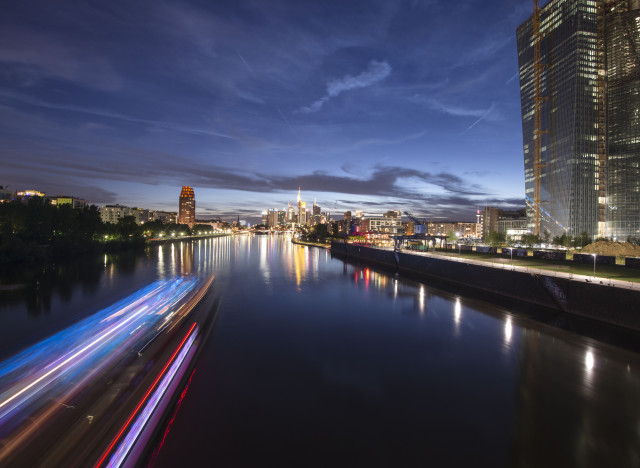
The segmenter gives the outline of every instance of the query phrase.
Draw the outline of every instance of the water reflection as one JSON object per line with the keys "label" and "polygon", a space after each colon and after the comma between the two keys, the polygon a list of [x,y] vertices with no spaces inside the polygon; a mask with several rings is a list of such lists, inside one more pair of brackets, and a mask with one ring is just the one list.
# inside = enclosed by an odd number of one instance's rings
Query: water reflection
{"label": "water reflection", "polygon": [[505,344],[510,345],[512,337],[513,332],[513,328],[512,324],[511,317],[508,316],[505,322],[504,328]]}
{"label": "water reflection", "polygon": [[[99,257],[91,268],[96,272],[60,271],[61,278],[75,273],[78,281],[66,293],[77,299],[83,281],[104,294],[87,294],[97,303],[128,286],[131,266],[147,282],[149,276],[211,271],[224,280],[221,320],[201,366],[187,398],[193,399],[178,415],[167,444],[174,438],[175,455],[163,466],[196,465],[214,450],[225,460],[238,460],[237,466],[256,466],[265,460],[251,459],[251,449],[238,455],[237,446],[273,447],[273,452],[286,453],[285,442],[299,436],[305,448],[324,455],[322,462],[337,454],[325,438],[336,427],[341,427],[362,460],[353,465],[426,466],[456,453],[462,454],[449,465],[506,466],[635,466],[640,457],[640,378],[631,368],[640,365],[639,356],[604,348],[573,335],[528,322],[492,305],[443,292],[401,276],[333,258],[327,251],[292,244],[285,236],[243,236],[159,246],[132,262]],[[184,446],[197,447],[191,460]],[[205,417],[206,429],[192,431]],[[37,320],[25,320],[25,329]],[[407,454],[407,459],[397,460],[398,454]]]}
{"label": "water reflection", "polygon": [[456,297],[454,304],[454,325],[455,335],[458,336],[460,332],[460,328],[462,312],[462,307],[461,302],[459,297]]}
{"label": "water reflection", "polygon": [[76,293],[92,294],[98,287],[103,276],[106,272],[111,279],[115,274],[124,275],[132,274],[136,269],[140,261],[146,257],[147,253],[143,252],[127,252],[115,255],[104,255],[75,259],[71,262],[64,262],[42,266],[20,265],[3,266],[0,270],[0,307],[6,307],[18,303],[23,303],[30,314],[35,315],[50,312],[54,296],[64,303],[70,302]]}

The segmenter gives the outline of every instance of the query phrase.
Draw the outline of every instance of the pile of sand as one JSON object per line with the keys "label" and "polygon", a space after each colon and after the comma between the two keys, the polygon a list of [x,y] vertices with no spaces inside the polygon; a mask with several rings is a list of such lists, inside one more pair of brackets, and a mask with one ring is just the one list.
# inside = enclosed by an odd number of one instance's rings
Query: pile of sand
{"label": "pile of sand", "polygon": [[611,256],[640,257],[640,246],[638,246],[627,242],[597,241],[590,244],[583,248],[581,252],[586,253]]}

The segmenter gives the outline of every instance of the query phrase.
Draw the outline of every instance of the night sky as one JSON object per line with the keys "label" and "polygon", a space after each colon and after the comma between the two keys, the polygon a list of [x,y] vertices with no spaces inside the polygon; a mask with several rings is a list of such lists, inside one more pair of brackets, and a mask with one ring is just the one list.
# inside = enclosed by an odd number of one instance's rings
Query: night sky
{"label": "night sky", "polygon": [[515,28],[532,14],[531,0],[527,0],[199,1],[20,1],[3,1],[0,30],[0,184],[15,189],[37,188],[51,195],[71,194],[98,204],[112,203],[176,211],[181,184],[195,187],[198,217],[221,216],[254,220],[267,208],[282,208],[295,201],[299,185],[308,207],[314,200],[338,219],[345,210],[361,209],[373,215],[395,208],[434,218],[473,219],[477,206],[523,207],[524,185],[520,105]]}

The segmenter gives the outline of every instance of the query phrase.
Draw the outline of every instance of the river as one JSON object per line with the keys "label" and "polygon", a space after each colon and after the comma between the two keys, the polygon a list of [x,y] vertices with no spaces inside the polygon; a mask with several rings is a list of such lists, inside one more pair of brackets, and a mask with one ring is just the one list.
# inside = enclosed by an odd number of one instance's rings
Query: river
{"label": "river", "polygon": [[88,259],[70,265],[41,269],[5,269],[0,274],[0,350],[5,356],[159,279],[183,274],[216,275],[212,288],[219,301],[216,324],[200,355],[190,382],[160,440],[155,466],[473,466],[640,466],[640,355],[539,323],[488,302],[440,291],[412,279],[334,258],[326,250],[292,244],[287,236],[238,236],[161,245],[142,252]]}

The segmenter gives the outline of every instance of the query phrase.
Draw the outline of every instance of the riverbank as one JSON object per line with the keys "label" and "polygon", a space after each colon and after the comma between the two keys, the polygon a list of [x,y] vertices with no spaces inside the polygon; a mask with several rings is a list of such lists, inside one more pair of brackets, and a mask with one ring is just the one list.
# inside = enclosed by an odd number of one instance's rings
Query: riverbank
{"label": "riverbank", "polygon": [[291,242],[294,244],[309,246],[317,247],[326,249],[330,249],[331,245],[331,244],[318,243],[309,241],[305,241],[297,239],[292,238]]}
{"label": "riverbank", "polygon": [[110,240],[106,241],[82,239],[73,240],[67,239],[60,239],[48,245],[39,245],[23,242],[19,239],[15,239],[13,243],[4,245],[0,249],[0,266],[21,265],[19,264],[31,265],[44,264],[82,257],[89,255],[115,254],[127,251],[141,250],[151,245],[188,241],[229,236],[235,233],[222,233],[218,234],[172,237],[148,239],[140,238],[125,241],[121,240]]}
{"label": "riverbank", "polygon": [[238,233],[224,233],[205,235],[187,236],[171,237],[155,238],[146,240],[147,245],[159,244],[163,244],[191,240],[198,240],[203,239],[223,237],[240,234],[246,234],[246,231]]}
{"label": "riverbank", "polygon": [[588,276],[503,263],[499,264],[459,257],[449,257],[438,254],[385,249],[335,242],[331,246],[332,254],[389,267],[401,271],[498,296],[540,307],[558,314],[566,314],[630,329],[640,332],[640,283],[612,279],[596,278]]}

